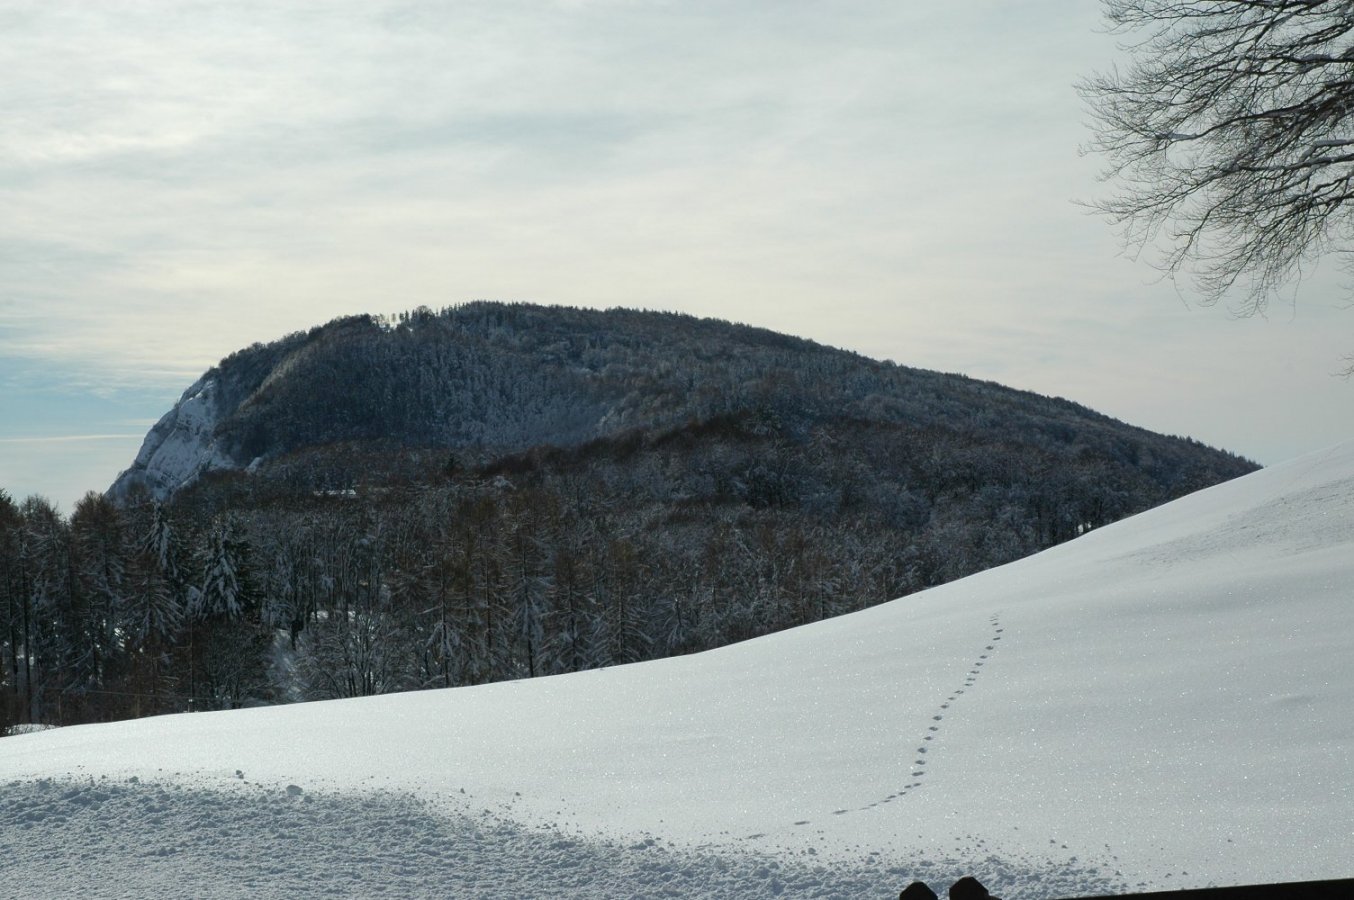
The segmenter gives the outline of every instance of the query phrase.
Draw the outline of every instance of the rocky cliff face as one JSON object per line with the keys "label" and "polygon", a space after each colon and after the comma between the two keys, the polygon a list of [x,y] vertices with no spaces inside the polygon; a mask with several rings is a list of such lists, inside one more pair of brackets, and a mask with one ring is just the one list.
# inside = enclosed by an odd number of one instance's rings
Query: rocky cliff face
{"label": "rocky cliff face", "polygon": [[142,486],[155,498],[163,499],[179,488],[191,483],[206,471],[218,468],[234,468],[234,464],[218,445],[215,432],[222,413],[218,399],[218,383],[213,369],[189,387],[170,411],[163,416],[147,435],[133,464],[121,473],[107,492],[114,500],[124,500]]}

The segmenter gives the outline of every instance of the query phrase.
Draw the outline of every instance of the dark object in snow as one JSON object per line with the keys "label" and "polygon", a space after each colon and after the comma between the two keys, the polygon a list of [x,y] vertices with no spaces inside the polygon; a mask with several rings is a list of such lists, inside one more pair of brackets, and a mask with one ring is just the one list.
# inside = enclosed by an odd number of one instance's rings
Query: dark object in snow
{"label": "dark object in snow", "polygon": [[1116,900],[1120,898],[1136,898],[1140,900],[1289,900],[1294,897],[1303,900],[1347,900],[1354,895],[1354,878],[1342,879],[1200,888],[1115,895],[1097,895],[1079,900]]}
{"label": "dark object in snow", "polygon": [[952,885],[948,892],[949,900],[1000,900],[1000,898],[993,897],[983,885],[975,878],[971,876],[964,876]]}
{"label": "dark object in snow", "polygon": [[926,884],[920,881],[914,881],[901,891],[899,895],[899,900],[939,900],[934,891]]}

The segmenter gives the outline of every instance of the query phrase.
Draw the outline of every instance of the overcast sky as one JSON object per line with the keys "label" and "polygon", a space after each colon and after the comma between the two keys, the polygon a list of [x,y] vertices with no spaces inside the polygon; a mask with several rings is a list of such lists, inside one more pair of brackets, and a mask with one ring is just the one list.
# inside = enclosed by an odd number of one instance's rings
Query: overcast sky
{"label": "overcast sky", "polygon": [[67,511],[86,489],[103,490],[132,459],[147,429],[203,371],[234,350],[344,315],[490,299],[677,310],[755,324],[914,366],[957,372],[1071,399],[1136,425],[1197,438],[1268,464],[1354,437],[1354,383],[1334,376],[1354,346],[1348,279],[1330,262],[1264,320],[1235,320],[1222,308],[1201,308],[1144,262],[1124,255],[1115,231],[1074,203],[1100,194],[1099,161],[1078,156],[1090,133],[1074,82],[1117,57],[1092,0],[918,4],[886,0],[631,0],[400,2],[389,0],[71,2],[0,0],[0,391],[0,483],[15,499],[41,492]]}

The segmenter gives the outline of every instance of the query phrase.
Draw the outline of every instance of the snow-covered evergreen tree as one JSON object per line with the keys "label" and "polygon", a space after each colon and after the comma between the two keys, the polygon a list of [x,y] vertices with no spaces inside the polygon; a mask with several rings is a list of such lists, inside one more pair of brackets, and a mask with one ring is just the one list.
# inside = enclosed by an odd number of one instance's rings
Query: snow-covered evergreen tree
{"label": "snow-covered evergreen tree", "polygon": [[224,619],[231,620],[240,618],[244,614],[246,601],[241,575],[241,566],[243,562],[242,543],[236,533],[236,523],[229,517],[218,517],[212,524],[205,537],[205,544],[199,554],[202,567],[200,585],[189,601],[188,613],[199,620]]}
{"label": "snow-covered evergreen tree", "polygon": [[154,561],[159,571],[169,583],[176,583],[180,576],[180,550],[177,533],[172,527],[164,504],[156,499],[151,505],[151,516],[149,528],[143,538],[142,548]]}

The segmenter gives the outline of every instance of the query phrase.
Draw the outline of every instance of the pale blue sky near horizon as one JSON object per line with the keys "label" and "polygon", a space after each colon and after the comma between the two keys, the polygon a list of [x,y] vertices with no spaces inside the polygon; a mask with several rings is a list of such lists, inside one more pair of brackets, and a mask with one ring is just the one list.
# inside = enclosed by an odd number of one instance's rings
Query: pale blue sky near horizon
{"label": "pale blue sky near horizon", "polygon": [[1205,308],[1122,249],[1115,230],[1076,204],[1106,190],[1095,178],[1102,162],[1077,152],[1090,136],[1075,81],[1118,58],[1095,3],[1079,0],[936,4],[607,0],[468,0],[464,2],[144,0],[135,4],[0,0],[0,274],[0,486],[17,499],[40,492],[67,511],[86,490],[102,490],[131,462],[147,429],[203,371],[236,349],[343,316],[487,299],[674,310],[750,323],[917,367],[955,372],[1070,399],[1138,426],[1192,437],[1270,464],[1354,437],[1354,382],[1337,377],[1354,345],[1351,283],[1332,260],[1317,266],[1290,305],[1276,304],[1265,319],[1236,320],[1223,308]]}

